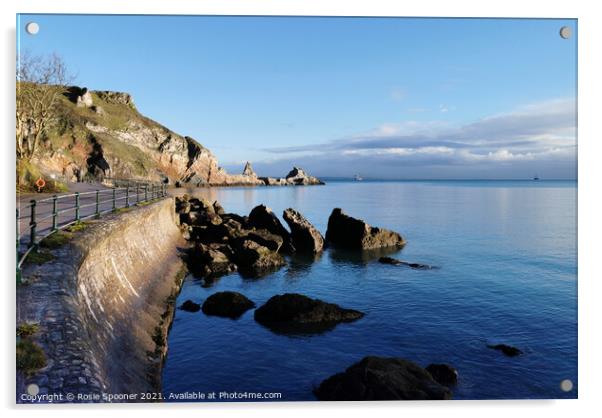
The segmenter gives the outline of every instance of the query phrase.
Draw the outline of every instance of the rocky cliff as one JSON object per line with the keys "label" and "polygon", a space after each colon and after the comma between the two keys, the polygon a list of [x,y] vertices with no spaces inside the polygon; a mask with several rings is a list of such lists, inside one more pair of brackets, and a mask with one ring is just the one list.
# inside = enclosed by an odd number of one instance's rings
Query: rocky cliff
{"label": "rocky cliff", "polygon": [[42,143],[30,162],[39,172],[68,181],[101,180],[108,177],[167,182],[171,184],[196,186],[213,185],[319,184],[317,182],[296,180],[289,182],[276,179],[259,178],[248,162],[242,174],[230,174],[220,167],[215,156],[193,138],[180,135],[139,113],[136,108],[132,97],[126,93],[103,91],[90,91],[84,88],[70,87],[61,99],[57,111],[57,122],[48,130]]}

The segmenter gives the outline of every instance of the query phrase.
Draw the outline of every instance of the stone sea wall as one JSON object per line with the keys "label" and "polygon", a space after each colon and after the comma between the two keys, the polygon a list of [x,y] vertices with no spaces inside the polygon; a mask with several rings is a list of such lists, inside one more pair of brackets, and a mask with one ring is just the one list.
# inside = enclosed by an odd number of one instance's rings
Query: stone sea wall
{"label": "stone sea wall", "polygon": [[173,301],[180,288],[182,263],[178,255],[178,248],[182,245],[180,232],[176,224],[173,198],[164,200],[92,222],[81,232],[76,233],[70,243],[53,250],[54,259],[49,263],[25,267],[24,274],[27,284],[17,287],[17,323],[39,323],[40,329],[33,338],[45,352],[49,364],[30,377],[18,373],[17,401],[29,384],[34,383],[40,387],[40,393],[63,394],[90,394],[92,401],[97,393],[131,393],[154,392],[160,389],[160,371],[166,350],[165,341],[173,310]]}

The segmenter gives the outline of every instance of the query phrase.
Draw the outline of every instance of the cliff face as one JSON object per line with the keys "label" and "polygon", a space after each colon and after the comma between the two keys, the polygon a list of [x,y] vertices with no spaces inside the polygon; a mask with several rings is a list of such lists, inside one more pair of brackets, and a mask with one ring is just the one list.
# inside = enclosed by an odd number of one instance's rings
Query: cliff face
{"label": "cliff face", "polygon": [[218,166],[218,161],[212,153],[192,138],[182,136],[138,113],[131,95],[124,93],[101,91],[93,91],[72,87],[61,99],[58,112],[61,117],[49,132],[31,162],[42,172],[68,181],[97,180],[107,177],[169,182],[170,184],[209,185],[219,185],[242,184],[255,185],[266,184],[254,175],[231,175]]}

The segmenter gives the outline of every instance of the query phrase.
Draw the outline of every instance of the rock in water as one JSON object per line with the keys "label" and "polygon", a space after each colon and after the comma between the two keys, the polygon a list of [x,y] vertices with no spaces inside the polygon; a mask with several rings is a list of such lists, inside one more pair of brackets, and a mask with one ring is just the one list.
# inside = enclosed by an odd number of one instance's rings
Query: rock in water
{"label": "rock in water", "polygon": [[343,308],[335,304],[328,303],[317,299],[313,299],[301,294],[289,293],[286,294],[273,296],[263,305],[255,311],[255,320],[260,323],[265,324],[301,324],[350,322],[361,318],[365,315],[359,311]]}
{"label": "rock in water", "polygon": [[438,267],[424,264],[416,263],[411,263],[403,261],[390,257],[380,257],[378,261],[383,264],[398,265],[404,265],[409,267],[413,269],[424,270],[438,269]]}
{"label": "rock in water", "polygon": [[256,178],[257,176],[252,167],[251,163],[247,161],[244,167],[242,174],[244,176],[252,177]]}
{"label": "rock in water", "polygon": [[391,257],[384,256],[386,257],[380,257],[378,261],[383,264],[398,265],[402,264],[403,263],[399,260]]}
{"label": "rock in water", "polygon": [[233,258],[238,267],[239,271],[244,275],[255,277],[263,275],[278,269],[287,263],[280,254],[274,252],[252,240],[248,239],[243,239],[235,244]]}
{"label": "rock in water", "polygon": [[345,372],[336,374],[325,380],[313,392],[319,400],[338,401],[393,400],[440,400],[451,399],[451,392],[448,387],[438,384],[427,371],[412,362],[399,358],[386,358],[369,356],[348,368]]}
{"label": "rock in water", "polygon": [[261,245],[266,247],[272,251],[278,252],[281,247],[283,243],[283,239],[279,236],[271,233],[265,229],[259,229],[251,231],[247,234],[245,238],[256,242]]}
{"label": "rock in water", "polygon": [[290,208],[283,211],[283,217],[291,230],[291,236],[293,244],[296,250],[300,252],[317,253],[323,251],[324,239],[318,230],[298,212]]}
{"label": "rock in water", "polygon": [[496,345],[487,345],[487,347],[496,350],[500,351],[505,355],[510,357],[514,357],[523,354],[523,352],[519,349],[515,347],[504,344],[498,344]]}
{"label": "rock in water", "polygon": [[227,245],[213,244],[206,245],[199,242],[189,253],[188,258],[188,266],[193,274],[202,277],[214,277],[224,275],[236,271],[236,265],[229,260],[229,255],[232,251]]}
{"label": "rock in water", "polygon": [[236,319],[246,312],[246,311],[255,307],[255,303],[250,300],[245,296],[237,292],[227,291],[216,293],[208,297],[202,306],[202,311],[207,315],[211,315],[231,318]]}
{"label": "rock in water", "polygon": [[317,178],[309,175],[301,168],[294,167],[286,176],[284,181],[288,184],[297,185],[323,185],[323,182]]}
{"label": "rock in water", "polygon": [[442,385],[447,386],[452,386],[457,384],[458,377],[458,373],[456,369],[446,364],[431,364],[425,368],[432,375],[433,379]]}
{"label": "rock in water", "polygon": [[383,228],[372,227],[362,220],[351,217],[346,214],[339,208],[335,208],[332,212],[329,218],[326,236],[326,240],[336,246],[343,248],[368,250],[386,247],[402,247],[405,243],[400,234]]}
{"label": "rock in water", "polygon": [[289,252],[293,252],[294,248],[292,245],[290,234],[284,227],[280,221],[270,208],[264,205],[259,205],[252,209],[249,215],[248,220],[249,226],[260,229],[264,229],[283,238],[283,250]]}
{"label": "rock in water", "polygon": [[201,309],[200,305],[190,300],[186,300],[180,307],[179,309],[190,312],[197,312]]}

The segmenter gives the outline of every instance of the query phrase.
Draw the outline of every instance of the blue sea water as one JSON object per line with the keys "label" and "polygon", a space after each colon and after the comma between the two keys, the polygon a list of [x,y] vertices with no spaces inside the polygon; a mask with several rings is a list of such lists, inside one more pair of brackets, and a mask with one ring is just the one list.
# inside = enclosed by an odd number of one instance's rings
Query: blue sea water
{"label": "blue sea water", "polygon": [[[409,243],[393,256],[403,260],[441,266],[440,270],[418,270],[381,264],[369,254],[355,254],[329,249],[315,260],[299,257],[289,257],[287,266],[269,276],[253,280],[241,278],[238,274],[227,275],[210,287],[203,287],[198,279],[188,276],[177,303],[190,299],[200,303],[216,291],[233,290],[244,294],[260,305],[276,294],[297,292],[367,313],[360,321],[338,325],[334,330],[309,337],[276,334],[254,321],[252,309],[236,321],[177,310],[169,338],[169,350],[163,374],[163,394],[191,391],[208,392],[281,392],[283,401],[314,400],[312,388],[331,375],[340,372],[366,355],[402,357],[423,366],[434,362],[452,364],[459,372],[459,384],[453,389],[454,399],[577,398],[577,300],[576,181],[480,181],[330,182],[326,186],[296,187],[199,189],[194,193],[220,201],[227,211],[246,214],[257,204],[266,204],[279,215],[290,206],[304,214],[324,235],[330,210],[341,206],[348,214],[401,233]],[[512,359],[486,346],[499,343],[514,345],[525,353]],[[562,392],[559,382],[568,378],[575,384],[571,392]]]}

